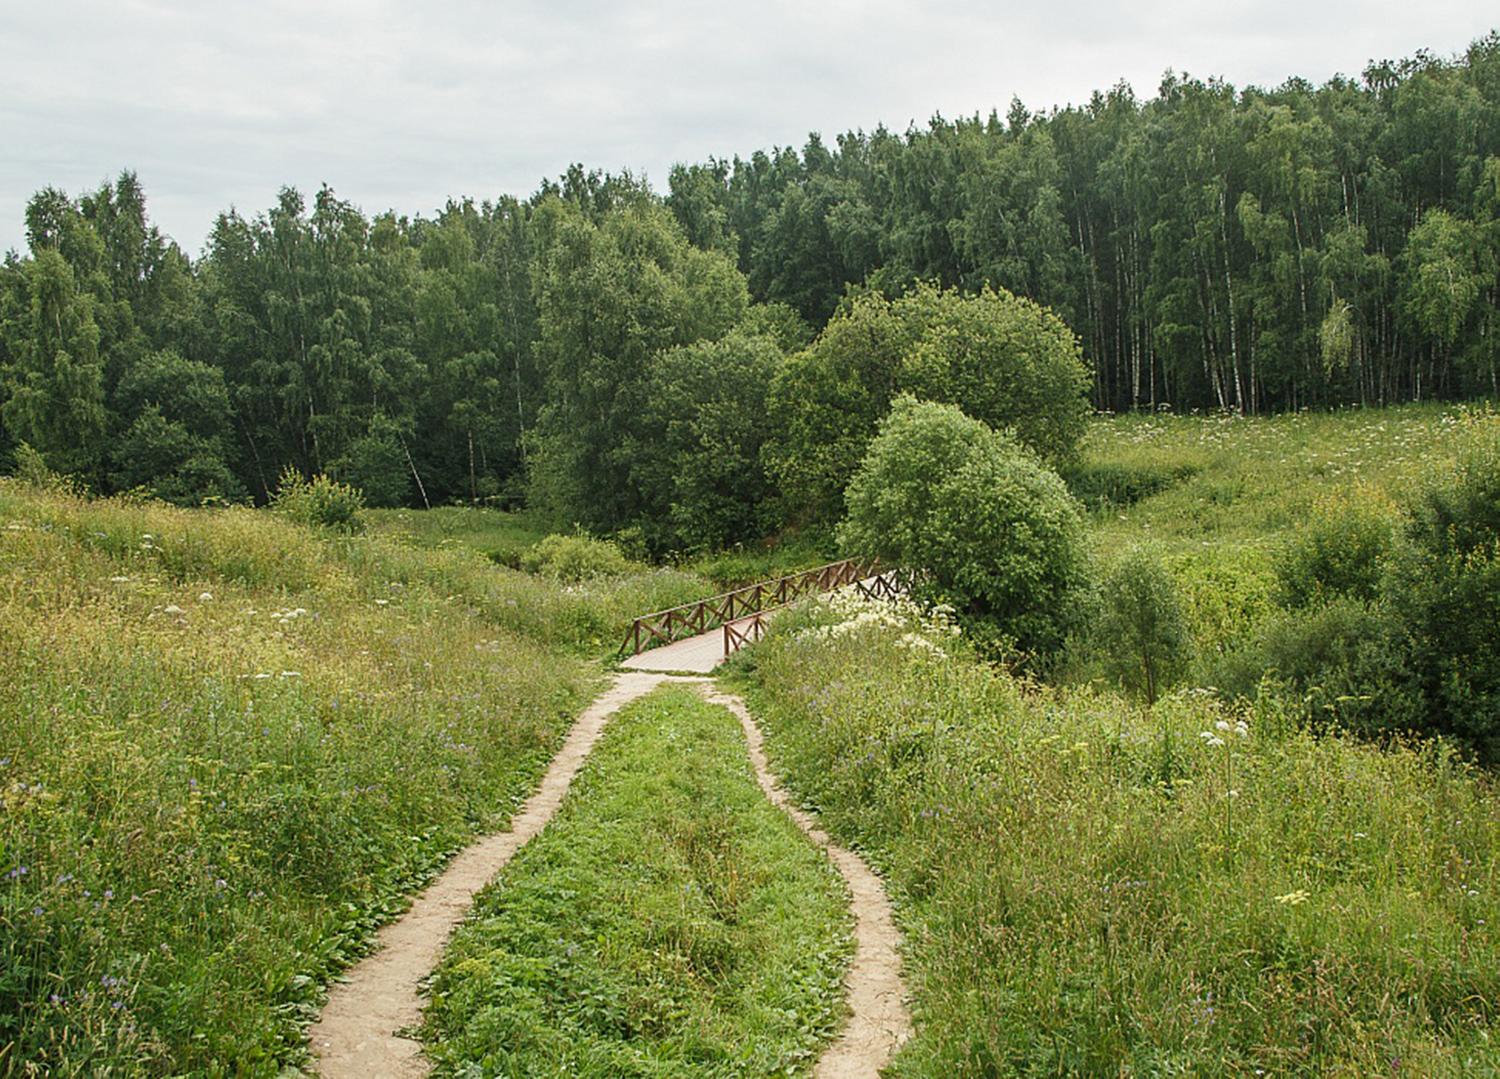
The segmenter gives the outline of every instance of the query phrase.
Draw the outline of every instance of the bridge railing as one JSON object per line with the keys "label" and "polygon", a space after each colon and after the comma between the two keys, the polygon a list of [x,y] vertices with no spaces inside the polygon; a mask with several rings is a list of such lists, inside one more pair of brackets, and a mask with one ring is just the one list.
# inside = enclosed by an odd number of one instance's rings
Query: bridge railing
{"label": "bridge railing", "polygon": [[[825,592],[877,576],[878,566],[871,559],[846,559],[771,580],[753,584],[696,602],[640,616],[632,621],[620,650],[621,655],[637,655],[649,648],[704,634],[751,616],[784,606],[804,596]],[[758,627],[760,618],[752,623]]]}

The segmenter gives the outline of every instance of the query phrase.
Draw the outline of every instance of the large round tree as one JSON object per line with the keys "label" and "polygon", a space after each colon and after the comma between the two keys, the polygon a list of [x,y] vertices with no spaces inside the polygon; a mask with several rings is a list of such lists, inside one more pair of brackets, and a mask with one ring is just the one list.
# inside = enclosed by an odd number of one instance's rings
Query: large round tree
{"label": "large round tree", "polygon": [[952,603],[979,637],[1038,656],[1054,652],[1063,642],[1084,576],[1083,513],[1057,474],[1007,431],[996,431],[953,406],[899,397],[880,427],[847,491],[848,514],[839,530],[840,544],[849,552],[920,571],[927,596]]}
{"label": "large round tree", "polygon": [[1089,377],[1076,336],[1062,320],[1045,307],[1002,290],[985,289],[971,296],[925,284],[894,300],[873,292],[855,298],[839,311],[809,348],[791,358],[773,385],[770,402],[778,434],[766,448],[768,469],[781,487],[790,515],[807,520],[829,520],[839,514],[841,496],[893,399],[901,394],[954,405],[990,426],[1010,428],[1018,441],[1054,466],[1070,458],[1087,422]]}

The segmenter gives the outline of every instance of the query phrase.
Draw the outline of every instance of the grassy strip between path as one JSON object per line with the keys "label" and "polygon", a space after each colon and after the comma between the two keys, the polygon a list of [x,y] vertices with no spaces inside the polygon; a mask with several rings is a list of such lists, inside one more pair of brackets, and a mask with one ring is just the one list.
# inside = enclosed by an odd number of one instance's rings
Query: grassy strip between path
{"label": "grassy strip between path", "polygon": [[1202,693],[1177,693],[1147,712],[1111,695],[1027,687],[964,657],[961,642],[920,638],[920,626],[815,604],[777,621],[765,640],[739,659],[778,770],[839,841],[859,847],[884,870],[905,934],[917,1032],[891,1069],[897,1076],[1086,1075],[1493,1075],[1500,1071],[1500,810],[1493,777],[1460,763],[1442,746],[1377,747],[1338,736],[1312,737],[1270,703],[1230,712]]}
{"label": "grassy strip between path", "polygon": [[739,725],[726,710],[707,704],[688,689],[669,687],[630,707],[613,720],[554,822],[479,897],[473,918],[455,934],[435,982],[428,1017],[429,1050],[443,1073],[464,1075],[757,1076],[804,1074],[840,1019],[851,928],[843,885],[829,863],[762,794],[753,779]]}
{"label": "grassy strip between path", "polygon": [[474,559],[434,559],[369,537],[332,541],[257,510],[196,511],[39,493],[0,480],[0,1074],[271,1074],[303,1057],[302,1024],[315,1014],[320,981],[364,950],[374,926],[404,907],[406,895],[476,832],[500,827],[535,782],[586,696],[590,669],[502,627],[507,605],[465,595],[497,573]]}

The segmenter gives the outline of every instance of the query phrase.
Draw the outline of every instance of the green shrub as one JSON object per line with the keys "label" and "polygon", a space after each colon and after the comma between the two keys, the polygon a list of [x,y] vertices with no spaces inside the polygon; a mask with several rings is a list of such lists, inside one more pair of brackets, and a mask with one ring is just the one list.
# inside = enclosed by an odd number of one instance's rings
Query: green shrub
{"label": "green shrub", "polygon": [[394,426],[388,421],[380,419],[372,423],[368,433],[354,440],[349,446],[345,456],[333,465],[334,473],[364,494],[367,503],[372,506],[386,508],[405,505],[411,495],[412,475]]}
{"label": "green shrub", "polygon": [[1097,650],[1105,657],[1106,667],[1121,683],[1153,705],[1161,690],[1169,685],[1186,660],[1189,650],[1189,637],[1186,619],[1174,577],[1153,552],[1138,546],[1121,559],[1101,585],[1101,612],[1094,629]]}
{"label": "green shrub", "polygon": [[1189,464],[1129,464],[1117,462],[1089,462],[1066,468],[1063,474],[1072,493],[1091,510],[1098,511],[1126,507],[1169,489],[1199,472],[1197,466]]}
{"label": "green shrub", "polygon": [[363,532],[365,525],[362,512],[364,503],[362,494],[355,488],[320,474],[307,479],[289,465],[281,474],[272,504],[274,509],[290,519],[306,526],[353,534]]}
{"label": "green shrub", "polygon": [[1395,541],[1398,519],[1394,505],[1376,491],[1359,489],[1351,493],[1341,492],[1315,500],[1310,519],[1282,549],[1277,559],[1278,599],[1286,606],[1302,607],[1336,596],[1347,596],[1364,601],[1373,600],[1379,591],[1382,569]]}
{"label": "green shrub", "polygon": [[840,545],[851,554],[876,557],[889,564],[921,571],[926,579],[921,588],[931,598],[954,605],[975,639],[992,651],[1013,646],[1025,653],[1044,656],[1059,648],[1075,615],[1077,593],[1084,580],[1081,510],[1058,476],[1013,438],[963,414],[957,407],[902,398],[896,401],[847,491],[848,515],[839,530]]}
{"label": "green shrub", "polygon": [[545,537],[521,556],[521,565],[527,572],[538,573],[563,581],[575,583],[596,578],[621,576],[636,568],[624,555],[616,544],[610,541],[594,539],[586,536],[553,534]]}
{"label": "green shrub", "polygon": [[65,492],[71,490],[74,485],[69,479],[50,468],[42,454],[23,440],[13,450],[14,464],[13,477],[24,485],[39,491],[54,491]]}
{"label": "green shrub", "polygon": [[1402,639],[1411,689],[1425,703],[1424,730],[1458,737],[1490,761],[1500,761],[1500,420],[1487,418],[1475,421],[1453,469],[1424,488],[1411,511],[1406,544],[1387,577],[1386,610]]}
{"label": "green shrub", "polygon": [[774,381],[768,401],[776,433],[765,445],[766,468],[785,498],[789,517],[800,523],[836,520],[842,494],[894,399],[903,394],[954,405],[987,425],[1011,429],[1018,441],[1053,466],[1072,460],[1087,423],[1089,378],[1076,336],[1053,311],[1006,291],[984,288],[975,295],[921,283],[895,300],[871,291],[859,296],[833,316],[810,347],[788,359]]}
{"label": "green shrub", "polygon": [[1277,692],[1302,721],[1318,727],[1334,725],[1368,736],[1424,727],[1423,704],[1408,688],[1400,636],[1392,633],[1383,610],[1348,597],[1337,597],[1325,604],[1277,612],[1260,623],[1241,644],[1207,667],[1204,677],[1226,697],[1253,701],[1269,689]]}

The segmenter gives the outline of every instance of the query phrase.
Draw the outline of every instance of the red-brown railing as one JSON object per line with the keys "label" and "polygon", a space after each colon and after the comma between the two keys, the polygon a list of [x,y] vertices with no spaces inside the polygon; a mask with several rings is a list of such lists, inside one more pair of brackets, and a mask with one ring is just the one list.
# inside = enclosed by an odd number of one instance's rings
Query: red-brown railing
{"label": "red-brown railing", "polygon": [[[893,569],[872,574],[849,582],[850,586],[867,598],[886,600],[908,593],[915,580],[911,570]],[[735,622],[724,622],[723,627],[723,654],[726,658],[744,645],[758,641],[764,636],[766,623],[777,608],[771,608]]]}
{"label": "red-brown railing", "polygon": [[638,654],[652,647],[703,634],[736,621],[786,605],[804,596],[829,591],[877,575],[876,562],[866,559],[848,559],[772,580],[754,584],[693,603],[637,617],[632,623],[620,650],[621,654]]}

